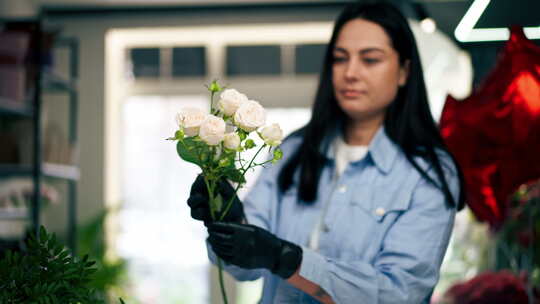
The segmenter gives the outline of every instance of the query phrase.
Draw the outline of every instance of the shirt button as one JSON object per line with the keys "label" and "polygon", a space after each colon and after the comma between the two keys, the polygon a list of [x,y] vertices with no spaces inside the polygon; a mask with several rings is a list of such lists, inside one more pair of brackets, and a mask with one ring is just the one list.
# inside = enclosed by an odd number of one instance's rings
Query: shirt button
{"label": "shirt button", "polygon": [[329,229],[328,225],[324,224],[323,227],[323,232],[327,233],[328,232],[330,231],[330,227]]}
{"label": "shirt button", "polygon": [[343,193],[345,193],[347,190],[347,186],[345,185],[341,185],[340,187],[339,185],[338,192]]}
{"label": "shirt button", "polygon": [[384,208],[379,207],[379,209],[378,207],[375,211],[375,214],[379,216],[383,216],[385,213],[386,212]]}

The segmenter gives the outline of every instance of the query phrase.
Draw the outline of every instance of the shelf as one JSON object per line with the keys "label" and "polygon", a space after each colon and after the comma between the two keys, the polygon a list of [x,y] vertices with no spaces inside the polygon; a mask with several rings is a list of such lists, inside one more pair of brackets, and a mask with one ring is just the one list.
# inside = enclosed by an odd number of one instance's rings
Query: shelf
{"label": "shelf", "polygon": [[23,176],[27,176],[32,174],[32,168],[30,165],[8,164],[0,164],[0,177],[4,177]]}
{"label": "shelf", "polygon": [[[60,164],[44,163],[42,167],[42,175],[49,178],[52,178],[77,181],[80,177],[80,171],[78,167],[69,165]],[[33,173],[31,165],[22,165],[0,164],[0,177],[27,176],[29,176]]]}
{"label": "shelf", "polygon": [[0,115],[4,114],[21,116],[24,117],[32,117],[34,113],[33,108],[28,105],[30,103],[24,102],[16,101],[2,97],[0,97]]}
{"label": "shelf", "polygon": [[44,163],[42,168],[42,172],[45,177],[54,178],[77,181],[80,177],[80,171],[78,167],[70,165],[56,164],[48,163]]}
{"label": "shelf", "polygon": [[28,219],[28,209],[26,208],[8,208],[10,209],[4,208],[0,208],[0,220],[15,220]]}
{"label": "shelf", "polygon": [[69,81],[57,75],[51,73],[45,72],[42,78],[42,90],[49,93],[70,92],[75,92],[77,85],[75,81]]}
{"label": "shelf", "polygon": [[[57,96],[45,96],[49,94],[53,95],[62,94],[62,98],[67,97],[69,106],[68,129],[70,142],[77,142],[78,86],[79,44],[77,38],[67,37],[58,39],[52,42],[52,47],[58,47],[67,48],[69,59],[67,68],[64,75],[61,71],[51,68],[42,68],[37,76],[28,83],[25,94],[29,96],[29,100],[9,100],[9,98],[0,98],[0,118],[9,117],[16,118],[21,117],[30,118],[34,124],[32,163],[23,165],[17,164],[0,164],[0,178],[4,179],[12,177],[16,178],[23,177],[30,179],[33,185],[33,194],[37,196],[27,211],[23,213],[0,208],[0,219],[8,219],[0,222],[5,227],[12,228],[15,220],[26,219],[28,226],[27,234],[37,233],[40,224],[39,215],[42,197],[36,193],[37,187],[41,183],[56,180],[67,181],[68,213],[67,228],[68,241],[73,252],[76,252],[77,220],[76,216],[77,206],[77,182],[80,178],[80,169],[76,166],[52,163],[47,163],[43,158],[43,141],[41,129],[41,108],[46,97],[59,97]],[[2,255],[3,249],[18,245],[18,242],[4,242],[6,237],[11,238],[11,235],[2,235],[2,231],[8,231],[0,226],[0,256]],[[40,16],[36,21],[36,30],[42,31],[42,20]],[[43,49],[37,49],[35,54],[43,52]],[[0,18],[0,28],[2,24],[2,18]]]}
{"label": "shelf", "polygon": [[[42,80],[42,91],[50,93],[75,92],[77,85],[75,81],[68,81],[56,75],[48,73],[44,73]],[[22,101],[17,101],[3,97],[0,97],[0,115],[14,115],[22,117],[33,117],[34,113],[33,107],[30,106],[30,102]]]}

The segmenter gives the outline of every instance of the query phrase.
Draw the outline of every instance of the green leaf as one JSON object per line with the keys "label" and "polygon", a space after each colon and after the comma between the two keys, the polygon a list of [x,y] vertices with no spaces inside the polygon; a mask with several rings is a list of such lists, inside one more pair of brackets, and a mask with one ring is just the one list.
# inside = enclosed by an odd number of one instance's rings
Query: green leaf
{"label": "green leaf", "polygon": [[42,242],[46,242],[47,240],[47,234],[45,229],[44,226],[40,226],[39,234],[40,238],[40,239]]}
{"label": "green leaf", "polygon": [[245,140],[247,137],[247,133],[243,130],[239,128],[238,127],[237,132],[239,136],[241,141]]}
{"label": "green leaf", "polygon": [[90,268],[88,269],[87,269],[85,273],[89,275],[94,273],[99,269],[95,268]]}
{"label": "green leaf", "polygon": [[198,142],[191,138],[186,138],[178,141],[177,146],[177,152],[180,157],[184,160],[200,166],[202,165],[199,160],[198,155],[198,154],[195,148],[200,147],[205,144]]}
{"label": "green leaf", "polygon": [[174,137],[171,137],[165,139],[167,140],[182,140],[184,138],[185,134],[183,130],[184,129],[180,129],[176,131]]}
{"label": "green leaf", "polygon": [[58,255],[62,252],[64,251],[64,247],[62,245],[58,244],[57,243],[55,247],[54,248],[54,252],[53,250],[54,255]]}
{"label": "green leaf", "polygon": [[50,243],[52,244],[56,244],[57,242],[56,235],[54,234],[53,233],[50,239]]}
{"label": "green leaf", "polygon": [[175,132],[175,139],[178,140],[182,140],[184,138],[185,134],[183,130],[184,129],[180,129]]}
{"label": "green leaf", "polygon": [[229,167],[231,164],[231,162],[229,158],[223,158],[219,160],[219,167],[224,168]]}
{"label": "green leaf", "polygon": [[83,265],[85,265],[85,267],[90,267],[92,266],[97,262],[93,261],[89,261],[91,262],[87,262]]}
{"label": "green leaf", "polygon": [[206,163],[209,159],[209,153],[202,153],[201,152],[200,157],[202,163]]}
{"label": "green leaf", "polygon": [[7,250],[5,258],[6,258],[7,263],[11,263],[12,259],[12,252],[11,250]]}
{"label": "green leaf", "polygon": [[251,139],[247,139],[244,145],[245,149],[250,149],[256,147],[256,146],[255,142]]}
{"label": "green leaf", "polygon": [[273,151],[273,156],[272,163],[276,163],[278,161],[282,159],[283,155],[283,153],[281,149],[278,148]]}
{"label": "green leaf", "polygon": [[74,273],[78,271],[78,269],[74,268],[69,268],[71,269],[67,269],[65,272],[66,275],[69,275]]}
{"label": "green leaf", "polygon": [[210,92],[215,93],[216,93],[222,90],[222,89],[218,83],[217,80],[213,80],[211,84],[208,86],[207,87]]}

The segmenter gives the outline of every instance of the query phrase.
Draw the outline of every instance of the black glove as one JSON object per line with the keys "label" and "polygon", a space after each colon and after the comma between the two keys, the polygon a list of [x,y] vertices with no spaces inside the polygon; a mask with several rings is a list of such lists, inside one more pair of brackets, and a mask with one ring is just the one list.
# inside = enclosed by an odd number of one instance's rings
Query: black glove
{"label": "black glove", "polygon": [[246,269],[265,268],[284,279],[291,277],[300,266],[302,259],[302,250],[299,246],[279,238],[267,231],[254,225],[230,223],[219,222],[215,222],[208,225],[209,236],[208,240],[216,254],[226,262]]}
{"label": "black glove", "polygon": [[[209,196],[203,176],[199,175],[196,179],[191,188],[190,196],[187,201],[188,206],[191,208],[191,215],[194,219],[203,221],[206,225],[212,221],[209,203]],[[242,203],[235,194],[231,185],[226,180],[221,180],[218,185],[218,190],[223,199],[223,203],[222,212],[226,208],[227,204],[234,194],[234,198],[231,207],[227,213],[220,221],[227,222],[242,222],[245,218]],[[216,220],[220,219],[221,214],[217,214]]]}

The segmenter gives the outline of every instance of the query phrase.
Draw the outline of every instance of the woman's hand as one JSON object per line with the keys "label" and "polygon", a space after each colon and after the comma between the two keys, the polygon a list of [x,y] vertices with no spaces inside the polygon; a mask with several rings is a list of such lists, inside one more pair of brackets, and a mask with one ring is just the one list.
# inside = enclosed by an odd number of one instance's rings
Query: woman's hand
{"label": "woman's hand", "polygon": [[209,236],[208,240],[216,254],[226,262],[247,269],[264,268],[268,269],[275,274],[285,279],[291,277],[299,267],[302,260],[302,250],[299,246],[279,238],[267,231],[254,225],[218,222],[215,222],[208,225]]}
{"label": "woman's hand", "polygon": [[[208,191],[202,175],[198,175],[191,188],[190,196],[187,201],[188,206],[191,208],[191,217],[197,220],[200,220],[204,222],[206,227],[212,220],[210,211]],[[229,210],[225,216],[220,220],[224,222],[235,222],[240,223],[244,221],[245,217],[242,202],[238,199],[232,186],[226,180],[221,180],[219,184],[219,192],[223,198],[223,209],[233,196],[234,196],[231,208]],[[218,220],[220,215],[218,214]]]}

